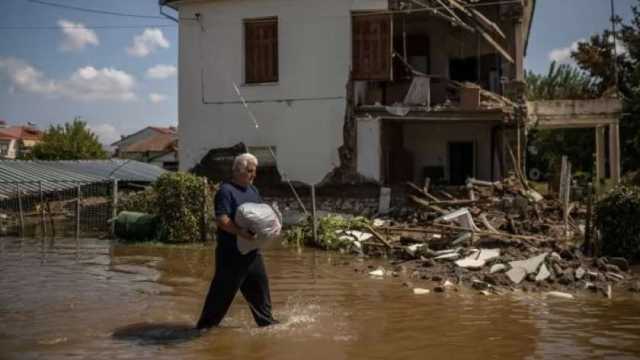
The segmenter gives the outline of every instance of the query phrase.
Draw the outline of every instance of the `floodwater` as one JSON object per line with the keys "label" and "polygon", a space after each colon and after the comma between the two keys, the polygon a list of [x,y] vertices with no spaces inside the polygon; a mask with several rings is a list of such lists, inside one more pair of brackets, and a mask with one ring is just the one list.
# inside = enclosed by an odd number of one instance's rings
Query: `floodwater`
{"label": "floodwater", "polygon": [[[613,300],[588,298],[573,300],[545,300],[538,295],[522,294],[485,297],[469,291],[415,295],[397,278],[373,279],[353,270],[355,266],[366,267],[367,263],[353,265],[350,257],[308,249],[301,253],[277,246],[264,252],[270,277],[275,314],[283,323],[269,328],[256,328],[244,299],[239,294],[222,326],[202,334],[191,329],[198,315],[213,272],[213,245],[179,246],[129,245],[94,239],[46,241],[0,237],[0,359],[232,359],[483,359],[560,358],[567,359],[606,358],[640,358],[640,300],[618,291]],[[427,287],[432,284],[415,282],[416,286]]]}

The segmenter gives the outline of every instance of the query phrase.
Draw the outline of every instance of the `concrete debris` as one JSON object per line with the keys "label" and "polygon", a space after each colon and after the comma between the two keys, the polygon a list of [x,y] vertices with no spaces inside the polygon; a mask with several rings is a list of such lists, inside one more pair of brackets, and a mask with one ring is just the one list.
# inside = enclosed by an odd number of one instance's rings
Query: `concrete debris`
{"label": "concrete debris", "polygon": [[511,281],[516,284],[520,284],[524,279],[527,275],[527,271],[523,268],[519,267],[514,267],[516,268],[511,268],[506,274]]}
{"label": "concrete debris", "polygon": [[574,299],[574,297],[572,294],[556,291],[550,291],[552,292],[547,292],[546,294],[548,297],[552,297],[564,299]]}
{"label": "concrete debris", "polygon": [[[358,205],[360,200],[335,200],[330,206],[320,206],[321,210],[340,209],[345,212],[345,201],[352,214],[376,217],[368,221],[364,219],[366,225],[347,228],[335,235],[349,239],[341,250],[353,252],[369,257],[385,257],[406,267],[411,279],[437,279],[435,288],[430,287],[432,292],[469,287],[482,288],[490,285],[492,293],[505,293],[510,290],[543,291],[556,290],[565,293],[587,289],[595,292],[607,288],[608,283],[627,289],[640,289],[640,278],[629,270],[628,260],[618,257],[592,258],[575,245],[577,239],[568,239],[563,214],[563,209],[556,196],[542,196],[529,187],[521,174],[495,182],[471,179],[462,187],[441,187],[436,182],[427,180],[422,187],[408,182],[406,202],[398,201],[398,193],[393,193],[388,213],[382,215],[377,212],[379,203],[376,192],[375,202],[362,199],[362,206]],[[579,236],[578,228],[586,221],[586,208],[577,201],[569,213],[568,222],[571,232]],[[382,269],[371,268],[370,276],[378,278],[394,275]],[[306,227],[304,234],[313,233]]]}
{"label": "concrete debris", "polygon": [[458,210],[457,210],[442,216],[434,221],[437,222],[441,221],[448,222],[454,222],[465,229],[472,231],[476,231],[480,230],[476,226],[473,219],[471,214],[467,208],[463,208]]}
{"label": "concrete debris", "polygon": [[430,290],[429,289],[419,288],[413,288],[413,293],[416,295],[420,295],[429,294],[430,292]]}
{"label": "concrete debris", "polygon": [[377,278],[379,277],[380,278],[385,276],[385,270],[381,268],[379,268],[375,270],[370,272],[369,273],[370,276]]}
{"label": "concrete debris", "polygon": [[481,293],[480,294],[484,295],[485,296],[490,296],[491,294],[491,292],[487,290],[483,290],[479,292]]}
{"label": "concrete debris", "polygon": [[494,264],[490,269],[490,274],[493,274],[499,272],[505,271],[507,268],[507,266],[503,264]]}
{"label": "concrete debris", "polygon": [[460,267],[472,269],[479,269],[484,267],[487,261],[496,258],[500,256],[500,249],[481,249],[473,252],[473,254],[463,259],[456,261],[456,265]]}
{"label": "concrete debris", "polygon": [[621,271],[625,271],[625,272],[629,270],[629,265],[628,261],[624,258],[620,257],[607,257],[606,260],[608,264],[614,265],[618,267]]}
{"label": "concrete debris", "polygon": [[539,267],[546,258],[549,253],[544,253],[537,256],[530,258],[526,260],[513,261],[508,264],[513,268],[521,268],[525,270],[527,275],[529,274],[537,272]]}
{"label": "concrete debris", "polygon": [[548,279],[551,275],[546,265],[546,264],[543,263],[540,267],[540,269],[538,273],[535,278],[535,281],[538,282],[544,281]]}

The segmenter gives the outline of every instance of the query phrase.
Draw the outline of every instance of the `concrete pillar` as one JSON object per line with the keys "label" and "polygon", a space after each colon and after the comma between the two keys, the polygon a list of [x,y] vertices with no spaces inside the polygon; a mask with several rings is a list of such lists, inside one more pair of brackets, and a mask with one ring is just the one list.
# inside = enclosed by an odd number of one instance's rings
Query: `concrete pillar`
{"label": "concrete pillar", "polygon": [[606,155],[605,150],[605,127],[601,126],[595,127],[596,157],[596,181],[598,182],[605,177],[605,159]]}
{"label": "concrete pillar", "polygon": [[615,183],[619,183],[620,179],[620,155],[619,132],[619,126],[617,123],[609,125],[609,158],[610,174],[611,178]]}
{"label": "concrete pillar", "polygon": [[524,40],[522,19],[518,18],[514,24],[514,54],[512,54],[513,58],[515,62],[514,67],[515,72],[514,76],[515,80],[520,81],[524,81],[524,67],[523,63],[524,57]]}

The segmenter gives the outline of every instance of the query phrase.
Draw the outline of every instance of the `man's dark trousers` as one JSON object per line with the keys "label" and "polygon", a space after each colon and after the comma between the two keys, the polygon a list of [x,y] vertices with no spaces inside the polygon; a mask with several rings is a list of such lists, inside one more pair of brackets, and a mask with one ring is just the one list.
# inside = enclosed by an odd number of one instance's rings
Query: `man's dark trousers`
{"label": "man's dark trousers", "polygon": [[270,293],[268,280],[262,256],[258,251],[252,251],[244,256],[235,249],[218,245],[216,251],[215,274],[211,284],[197,328],[201,329],[219,325],[227,312],[238,290],[240,290],[246,300],[249,304],[255,321],[258,326],[267,326],[278,322],[272,318]]}

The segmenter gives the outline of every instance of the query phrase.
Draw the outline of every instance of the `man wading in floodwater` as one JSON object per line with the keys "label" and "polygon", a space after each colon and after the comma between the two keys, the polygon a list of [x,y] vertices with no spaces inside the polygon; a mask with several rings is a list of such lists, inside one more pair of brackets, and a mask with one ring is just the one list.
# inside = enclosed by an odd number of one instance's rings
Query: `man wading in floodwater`
{"label": "man wading in floodwater", "polygon": [[217,246],[215,256],[215,273],[199,320],[197,324],[197,329],[206,329],[220,324],[239,289],[249,304],[254,318],[258,326],[266,326],[278,323],[272,316],[270,294],[268,280],[262,256],[259,249],[243,255],[239,252],[237,245],[237,236],[254,241],[256,237],[245,229],[239,228],[233,221],[238,207],[244,203],[263,203],[256,188],[252,184],[255,178],[258,162],[255,156],[246,153],[237,156],[234,160],[232,169],[233,173],[231,182],[223,182],[215,196],[215,211],[217,226]]}

